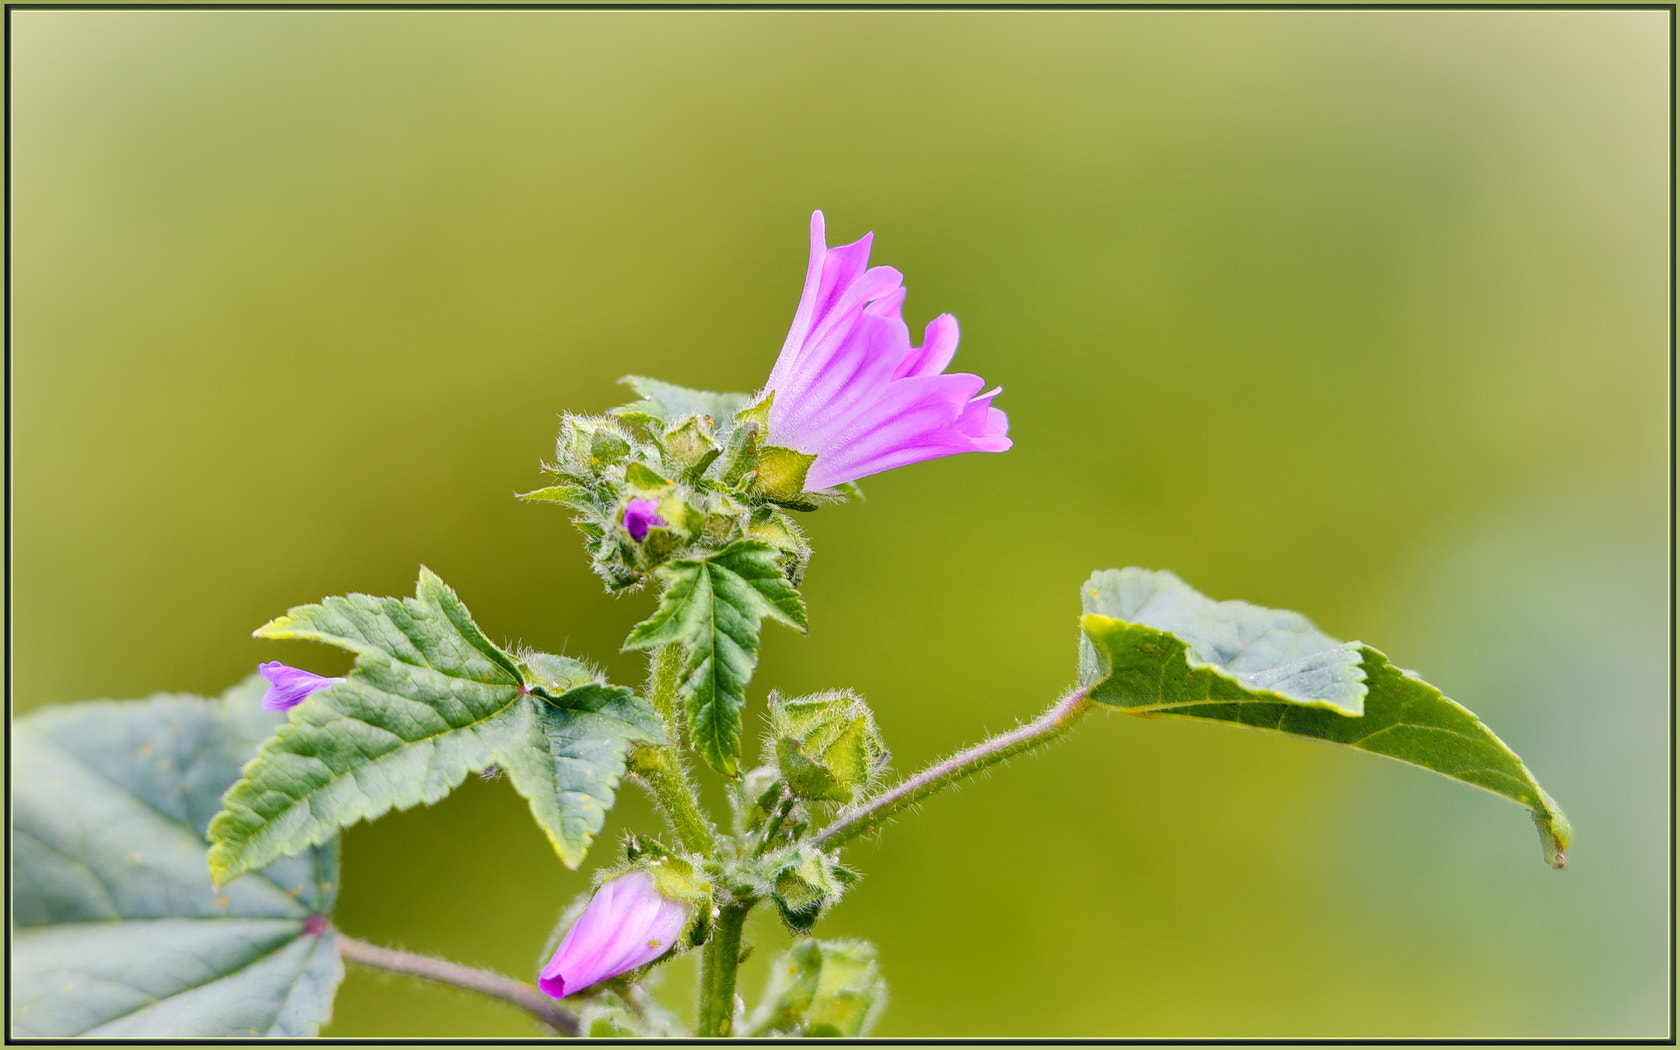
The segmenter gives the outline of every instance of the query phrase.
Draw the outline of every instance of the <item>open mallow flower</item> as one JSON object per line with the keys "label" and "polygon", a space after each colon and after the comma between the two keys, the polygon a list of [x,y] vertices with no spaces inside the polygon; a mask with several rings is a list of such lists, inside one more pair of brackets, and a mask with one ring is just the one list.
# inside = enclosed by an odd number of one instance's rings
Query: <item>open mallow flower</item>
{"label": "open mallow flower", "polygon": [[645,540],[651,528],[655,526],[665,527],[668,523],[657,513],[658,502],[654,500],[645,498],[636,498],[629,501],[622,516],[622,525],[633,541],[639,544]]}
{"label": "open mallow flower", "polygon": [[900,272],[888,266],[867,267],[872,233],[849,245],[827,248],[823,213],[813,212],[809,269],[794,321],[765,389],[774,394],[768,418],[768,443],[815,456],[805,480],[807,490],[827,489],[896,467],[962,452],[1001,452],[1011,447],[1005,413],[990,406],[1000,387],[983,393],[984,381],[976,375],[943,372],[955,353],[959,335],[955,317],[943,313],[927,325],[921,347],[913,347],[901,311],[905,293]]}
{"label": "open mallow flower", "polygon": [[259,672],[271,684],[260,702],[263,709],[271,711],[284,711],[294,707],[315,692],[346,681],[345,677],[324,677],[277,662],[270,662],[259,665]]}
{"label": "open mallow flower", "polygon": [[691,904],[669,898],[660,893],[653,874],[639,869],[605,882],[596,892],[583,914],[566,934],[554,956],[543,969],[537,982],[540,990],[559,1000],[610,978],[650,963],[672,949],[693,916]]}

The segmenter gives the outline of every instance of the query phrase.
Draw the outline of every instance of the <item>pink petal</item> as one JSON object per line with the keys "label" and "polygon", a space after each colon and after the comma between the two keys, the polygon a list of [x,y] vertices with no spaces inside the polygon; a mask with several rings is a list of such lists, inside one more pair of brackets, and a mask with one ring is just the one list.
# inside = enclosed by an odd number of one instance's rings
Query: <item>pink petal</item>
{"label": "pink petal", "polygon": [[895,377],[939,374],[949,365],[956,352],[959,336],[956,319],[948,313],[940,315],[928,324],[925,330],[923,346],[912,351],[896,371]]}

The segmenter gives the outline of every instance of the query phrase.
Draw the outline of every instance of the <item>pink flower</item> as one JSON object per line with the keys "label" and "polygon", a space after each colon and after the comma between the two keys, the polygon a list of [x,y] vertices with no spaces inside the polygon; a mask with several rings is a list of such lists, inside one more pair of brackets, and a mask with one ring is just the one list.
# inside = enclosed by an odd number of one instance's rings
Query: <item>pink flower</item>
{"label": "pink flower", "polygon": [[622,516],[622,525],[634,542],[640,543],[645,540],[651,527],[658,526],[664,527],[668,524],[657,512],[658,503],[653,499],[637,498],[629,501]]}
{"label": "pink flower", "polygon": [[324,677],[276,662],[270,662],[259,665],[259,672],[270,682],[270,687],[262,698],[261,705],[265,710],[284,711],[294,707],[315,692],[346,681],[343,677]]}
{"label": "pink flower", "polygon": [[804,487],[817,491],[919,461],[970,451],[1001,452],[1011,447],[1005,413],[989,406],[1001,387],[981,394],[985,381],[971,374],[941,374],[954,355],[958,340],[957,320],[943,313],[927,325],[922,347],[913,347],[900,312],[905,293],[900,272],[884,265],[866,269],[873,234],[839,248],[827,249],[823,214],[817,210],[812,216],[810,264],[794,322],[765,388],[776,395],[769,414],[768,443],[815,455]]}
{"label": "pink flower", "polygon": [[599,982],[644,965],[666,953],[681,936],[692,915],[691,905],[665,897],[658,890],[653,876],[645,871],[635,871],[606,882],[599,888],[580,919],[567,932],[558,949],[539,976],[538,987],[556,1000],[579,992]]}

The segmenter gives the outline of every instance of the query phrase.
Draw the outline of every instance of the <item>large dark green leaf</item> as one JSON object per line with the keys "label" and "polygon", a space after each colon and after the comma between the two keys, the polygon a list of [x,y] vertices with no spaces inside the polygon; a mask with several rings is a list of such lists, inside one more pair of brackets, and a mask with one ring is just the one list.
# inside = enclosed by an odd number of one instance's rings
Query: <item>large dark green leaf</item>
{"label": "large dark green leaf", "polygon": [[278,862],[218,893],[205,873],[206,827],[241,766],[283,717],[258,706],[266,684],[254,676],[219,700],[164,695],[146,701],[96,702],[50,707],[19,720],[14,727],[12,1015],[15,1035],[26,1037],[152,1038],[307,1037],[329,1016],[342,971],[335,932],[327,924],[337,890],[337,839]]}
{"label": "large dark green leaf", "polygon": [[685,655],[680,690],[693,744],[708,764],[727,775],[737,776],[745,689],[757,664],[762,619],[770,617],[802,630],[808,627],[803,600],[787,579],[781,566],[781,551],[758,540],[741,540],[706,558],[675,560],[658,569],[667,586],[655,615],[635,627],[625,642],[626,649],[648,648],[666,644],[681,644]]}
{"label": "large dark green leaf", "polygon": [[340,646],[357,654],[347,681],[310,696],[263,746],[210,825],[210,869],[218,886],[272,860],[326,840],[348,824],[443,798],[473,772],[502,765],[567,866],[578,867],[614,798],[628,748],[635,740],[659,740],[656,717],[643,701],[624,692],[608,707],[564,702],[565,691],[588,684],[585,669],[571,660],[571,677],[540,674],[489,641],[451,589],[424,568],[413,600],[352,595],[298,608],[256,631],[259,637],[312,639]]}
{"label": "large dark green leaf", "polygon": [[1320,632],[1300,614],[1263,608],[1238,601],[1214,602],[1167,572],[1129,568],[1096,572],[1083,587],[1081,678],[1095,700],[1135,713],[1172,715],[1217,720],[1339,743],[1424,767],[1517,801],[1532,812],[1548,863],[1561,868],[1571,835],[1568,821],[1515,754],[1470,712],[1418,677],[1391,665],[1384,653],[1358,642],[1340,642]]}

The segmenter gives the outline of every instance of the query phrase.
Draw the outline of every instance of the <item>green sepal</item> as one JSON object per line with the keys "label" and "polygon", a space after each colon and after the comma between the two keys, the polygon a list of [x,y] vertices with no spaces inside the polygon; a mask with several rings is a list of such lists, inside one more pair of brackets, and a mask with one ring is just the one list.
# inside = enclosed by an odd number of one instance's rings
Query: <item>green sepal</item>
{"label": "green sepal", "polygon": [[713,435],[705,417],[690,414],[664,430],[665,463],[680,476],[690,482],[699,478],[722,453],[722,447]]}
{"label": "green sepal", "polygon": [[594,506],[593,496],[584,486],[574,485],[555,485],[519,494],[516,498],[529,502],[540,502],[557,503],[573,509],[586,510]]}
{"label": "green sepal", "polygon": [[661,475],[640,461],[632,461],[626,465],[625,477],[628,484],[648,494],[657,494],[671,485],[671,481]]}
{"label": "green sepal", "polygon": [[678,643],[684,650],[683,678],[677,693],[683,702],[693,744],[706,763],[727,776],[736,777],[741,746],[741,709],[745,702],[745,690],[757,662],[761,621],[768,616],[803,631],[808,629],[804,601],[788,581],[781,566],[781,553],[762,541],[742,540],[702,559],[677,559],[658,568],[667,586],[653,615],[634,628],[623,645],[628,651]]}
{"label": "green sepal", "polygon": [[1393,666],[1382,652],[1358,642],[1340,642],[1318,631],[1304,616],[1234,601],[1216,602],[1198,593],[1170,572],[1131,568],[1096,572],[1082,589],[1081,679],[1094,700],[1137,714],[1206,718],[1338,743],[1417,765],[1509,798],[1528,808],[1539,831],[1545,860],[1562,868],[1571,833],[1567,819],[1515,754],[1468,710],[1416,676]]}
{"label": "green sepal", "polygon": [[725,486],[735,488],[743,485],[749,481],[757,464],[757,452],[763,427],[755,422],[751,422],[736,427],[730,434],[717,467],[720,479]]}
{"label": "green sepal", "polygon": [[583,1036],[590,1039],[622,1039],[635,1038],[644,1034],[635,1026],[633,1013],[625,1007],[616,1004],[592,1003],[581,1012],[579,1020]]}
{"label": "green sepal", "polygon": [[595,430],[591,440],[590,455],[592,462],[604,465],[611,465],[622,461],[629,456],[631,449],[629,441],[605,427]]}
{"label": "green sepal", "polygon": [[791,583],[797,587],[808,567],[812,552],[803,532],[787,515],[767,506],[756,508],[763,514],[755,513],[750,520],[747,529],[748,536],[772,544],[784,553],[786,572]]}
{"label": "green sepal", "polygon": [[748,1037],[783,1036],[810,1038],[857,1038],[867,1034],[886,1005],[886,986],[879,973],[873,946],[861,941],[821,941],[803,937],[773,960],[761,1008],[746,1028]]}
{"label": "green sepal", "polygon": [[754,483],[755,493],[767,499],[783,502],[799,502],[798,497],[804,492],[806,477],[817,456],[781,446],[766,445],[759,448]]}
{"label": "green sepal", "polygon": [[734,418],[737,426],[750,425],[755,425],[762,429],[768,429],[769,419],[774,400],[774,391],[770,391],[757,401],[745,405],[737,411]]}

